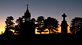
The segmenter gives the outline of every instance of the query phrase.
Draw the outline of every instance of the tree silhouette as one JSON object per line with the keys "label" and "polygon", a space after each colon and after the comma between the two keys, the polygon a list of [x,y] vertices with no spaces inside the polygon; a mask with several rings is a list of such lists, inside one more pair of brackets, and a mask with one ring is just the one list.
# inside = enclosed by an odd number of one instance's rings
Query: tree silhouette
{"label": "tree silhouette", "polygon": [[4,32],[5,36],[5,38],[11,39],[12,38],[14,33],[13,34],[12,29],[14,32],[15,27],[14,26],[14,21],[13,23],[14,18],[11,16],[7,17],[7,18],[5,22],[6,24],[5,34]]}
{"label": "tree silhouette", "polygon": [[13,20],[14,20],[12,16],[11,16],[7,17],[7,18],[5,22],[6,24],[6,31],[11,31],[11,28],[13,31],[14,27],[14,23]]}
{"label": "tree silhouette", "polygon": [[37,19],[37,21],[38,29],[40,33],[44,31],[43,27],[44,25],[44,17],[43,16],[39,16]]}
{"label": "tree silhouette", "polygon": [[82,31],[82,18],[78,17],[74,17],[76,18],[72,19],[71,23],[71,27],[70,28],[72,33],[75,34],[76,34],[76,33],[81,31],[82,33],[81,29]]}
{"label": "tree silhouette", "polygon": [[32,28],[32,34],[35,34],[35,25],[36,19],[34,18],[31,19],[32,26],[33,30]]}
{"label": "tree silhouette", "polygon": [[19,17],[20,18],[16,20],[17,25],[15,27],[15,33],[21,34],[21,30],[23,22],[23,18]]}
{"label": "tree silhouette", "polygon": [[48,28],[50,34],[50,31],[54,32],[54,30],[59,31],[57,30],[58,26],[58,21],[56,19],[49,17],[44,21],[45,23],[45,27]]}
{"label": "tree silhouette", "polygon": [[36,20],[35,18],[32,18],[31,21],[32,22],[35,24]]}

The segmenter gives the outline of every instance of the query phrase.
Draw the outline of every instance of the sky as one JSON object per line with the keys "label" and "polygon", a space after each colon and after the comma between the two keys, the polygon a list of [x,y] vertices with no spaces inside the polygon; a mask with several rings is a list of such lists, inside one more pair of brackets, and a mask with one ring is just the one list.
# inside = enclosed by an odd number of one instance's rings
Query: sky
{"label": "sky", "polygon": [[64,13],[66,13],[67,17],[66,19],[69,24],[70,24],[71,20],[75,17],[82,17],[82,0],[0,0],[0,31],[3,31],[4,30],[5,22],[7,16],[13,16],[15,20],[19,17],[23,16],[26,10],[26,8],[27,6],[25,5],[29,4],[29,10],[31,14],[32,18],[37,18],[39,16],[44,16],[46,18],[50,16],[51,17],[56,18],[59,22],[60,24],[62,20],[62,16],[60,16]]}

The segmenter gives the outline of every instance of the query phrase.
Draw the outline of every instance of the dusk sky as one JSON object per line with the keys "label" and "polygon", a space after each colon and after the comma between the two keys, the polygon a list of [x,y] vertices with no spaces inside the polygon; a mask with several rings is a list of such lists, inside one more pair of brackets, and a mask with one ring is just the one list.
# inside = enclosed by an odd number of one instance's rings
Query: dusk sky
{"label": "dusk sky", "polygon": [[7,16],[13,16],[15,20],[16,19],[19,17],[23,16],[25,11],[26,11],[26,5],[29,4],[29,10],[32,16],[32,18],[35,18],[39,16],[44,16],[45,18],[50,16],[51,17],[56,18],[60,23],[62,20],[61,14],[62,15],[64,13],[66,13],[67,17],[66,19],[68,22],[69,24],[72,18],[73,19],[75,17],[82,17],[82,0],[0,0],[0,30],[2,30],[4,26],[5,22]]}

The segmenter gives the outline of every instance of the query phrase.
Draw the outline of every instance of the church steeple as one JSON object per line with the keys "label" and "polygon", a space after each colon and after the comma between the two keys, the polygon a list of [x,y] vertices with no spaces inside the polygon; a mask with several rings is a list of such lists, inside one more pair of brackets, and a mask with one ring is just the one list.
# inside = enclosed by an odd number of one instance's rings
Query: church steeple
{"label": "church steeple", "polygon": [[27,5],[27,9],[25,13],[30,13],[28,7],[28,3]]}
{"label": "church steeple", "polygon": [[25,13],[24,14],[23,19],[24,17],[26,21],[29,21],[31,17],[31,15],[28,8],[28,3],[27,5],[27,9]]}
{"label": "church steeple", "polygon": [[67,33],[67,29],[68,25],[66,20],[64,19],[67,17],[65,13],[62,15],[63,19],[63,20],[61,24],[61,33],[66,34]]}

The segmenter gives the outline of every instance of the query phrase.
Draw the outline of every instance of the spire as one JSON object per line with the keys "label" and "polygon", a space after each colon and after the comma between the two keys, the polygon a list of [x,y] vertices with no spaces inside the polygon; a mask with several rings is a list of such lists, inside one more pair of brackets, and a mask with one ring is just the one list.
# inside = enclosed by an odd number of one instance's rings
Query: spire
{"label": "spire", "polygon": [[28,9],[28,3],[27,5],[27,11]]}
{"label": "spire", "polygon": [[27,8],[26,13],[29,13],[28,5],[27,3]]}
{"label": "spire", "polygon": [[28,3],[27,6],[26,12],[25,12],[23,17],[27,20],[27,19],[30,20],[31,15],[28,8]]}

